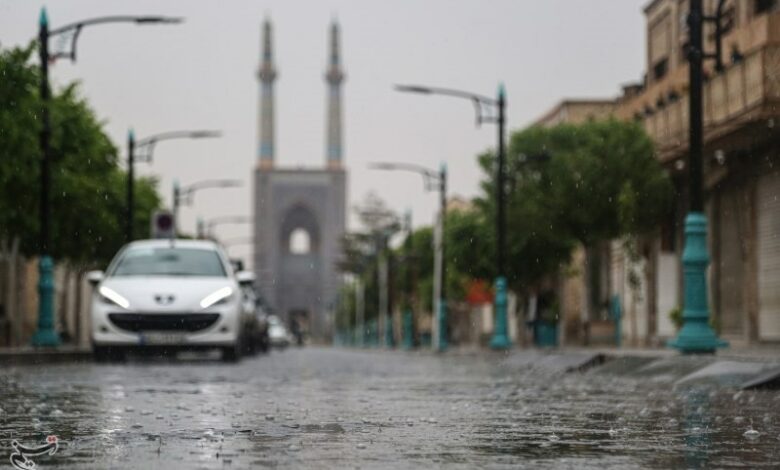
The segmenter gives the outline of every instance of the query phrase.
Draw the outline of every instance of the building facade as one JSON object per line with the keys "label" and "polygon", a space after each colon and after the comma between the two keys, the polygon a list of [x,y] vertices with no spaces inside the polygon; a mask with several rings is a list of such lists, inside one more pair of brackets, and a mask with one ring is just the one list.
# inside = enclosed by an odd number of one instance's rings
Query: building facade
{"label": "building facade", "polygon": [[[714,16],[721,2],[721,47],[718,55],[714,22],[704,23],[705,52],[720,57],[720,67],[715,59],[705,61],[705,83],[703,88],[705,208],[709,221],[709,244],[711,260],[708,273],[711,317],[721,336],[735,344],[780,340],[780,127],[780,2],[773,0],[704,0],[705,15]],[[682,269],[680,261],[683,244],[682,223],[687,212],[688,92],[688,65],[686,57],[686,22],[688,4],[686,0],[652,0],[644,9],[647,30],[646,72],[641,82],[624,86],[622,95],[612,101],[612,115],[641,123],[656,144],[657,156],[673,178],[677,194],[675,208],[658,232],[651,237],[639,265],[627,259],[619,242],[611,243],[602,263],[610,267],[607,278],[609,294],[619,297],[624,315],[621,332],[631,345],[655,345],[677,334],[669,313],[682,304]],[[584,112],[571,112],[571,101],[565,101],[537,123],[553,125]],[[628,292],[625,281],[629,270],[638,270],[643,280],[638,295]]]}
{"label": "building facade", "polygon": [[341,254],[341,245],[346,223],[346,195],[347,175],[343,165],[341,86],[344,78],[340,60],[339,39],[339,26],[331,24],[328,67],[326,78],[328,98],[327,125],[324,168],[305,169],[276,167],[276,161],[273,84],[276,78],[276,71],[273,59],[271,23],[266,21],[263,28],[263,55],[258,75],[260,82],[260,118],[258,162],[255,172],[255,228],[255,267],[259,291],[272,310],[287,323],[296,322],[316,340],[330,339],[332,328],[332,315],[341,277],[337,264]]}

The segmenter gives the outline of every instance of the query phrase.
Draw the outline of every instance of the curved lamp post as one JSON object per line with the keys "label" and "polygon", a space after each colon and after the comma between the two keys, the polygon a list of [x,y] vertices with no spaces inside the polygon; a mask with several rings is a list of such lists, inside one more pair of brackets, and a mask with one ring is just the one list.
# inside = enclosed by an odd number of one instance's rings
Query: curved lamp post
{"label": "curved lamp post", "polygon": [[[183,19],[158,16],[108,16],[84,20],[53,29],[49,28],[48,16],[45,7],[40,11],[39,22],[40,92],[42,107],[41,111],[42,123],[40,135],[40,147],[41,151],[39,216],[40,220],[39,245],[39,278],[38,289],[39,297],[37,330],[32,339],[33,346],[56,346],[60,344],[60,337],[54,328],[53,303],[54,280],[53,276],[54,264],[50,254],[50,234],[51,148],[50,144],[51,134],[50,103],[51,95],[48,77],[49,64],[60,58],[76,61],[77,41],[82,29],[88,26],[111,23],[162,24],[179,23]],[[53,53],[49,52],[49,39],[52,37],[70,34],[70,49]]]}
{"label": "curved lamp post", "polygon": [[[211,130],[175,131],[158,134],[136,141],[134,132],[131,128],[128,134],[128,171],[126,221],[126,241],[129,242],[134,239],[133,231],[134,209],[134,166],[135,160],[150,163],[152,162],[153,154],[156,143],[167,140],[180,139],[190,139],[213,138],[220,137],[222,132]],[[137,150],[141,151],[136,155]]]}
{"label": "curved lamp post", "polygon": [[[689,62],[689,163],[688,177],[689,195],[689,210],[685,220],[685,244],[682,257],[684,276],[684,298],[683,325],[676,338],[667,344],[683,353],[714,353],[716,349],[726,347],[727,343],[719,338],[709,324],[709,316],[706,269],[709,262],[706,237],[707,233],[707,220],[704,210],[703,165],[702,159],[703,147],[703,110],[702,92],[703,84],[702,63],[704,58],[716,59],[716,69],[722,69],[720,58],[721,17],[724,1],[719,1],[715,17],[705,17],[703,13],[702,0],[691,0],[687,22],[689,30],[688,58]],[[704,21],[716,21],[716,33],[717,57],[703,53],[702,25]]]}
{"label": "curved lamp post", "polygon": [[217,225],[230,224],[251,224],[254,220],[254,218],[250,216],[242,216],[225,216],[215,217],[208,220],[205,224],[205,234],[207,237],[214,238],[214,229]]}
{"label": "curved lamp post", "polygon": [[408,163],[382,163],[370,164],[371,168],[382,170],[396,170],[412,172],[422,175],[426,191],[438,189],[440,198],[440,212],[437,222],[436,233],[434,238],[435,250],[434,270],[435,274],[433,299],[434,303],[433,310],[436,314],[436,320],[434,324],[433,346],[438,351],[445,351],[448,345],[447,334],[446,269],[444,233],[446,214],[447,180],[447,173],[446,164],[442,163],[438,172],[420,165]]}
{"label": "curved lamp post", "polygon": [[407,237],[404,245],[404,257],[406,264],[406,269],[404,282],[405,302],[402,323],[402,343],[404,349],[409,350],[414,347],[414,325],[413,300],[413,280],[412,276],[413,254],[413,244],[412,211],[409,209],[405,212],[404,223],[407,233]]}
{"label": "curved lamp post", "polygon": [[202,189],[219,188],[228,188],[239,187],[243,184],[241,180],[221,179],[205,180],[194,183],[184,187],[180,187],[178,181],[174,181],[173,188],[173,208],[174,232],[177,233],[178,227],[178,212],[179,206],[183,204],[188,205],[192,204],[194,193]]}
{"label": "curved lamp post", "polygon": [[500,83],[496,99],[464,91],[442,88],[413,85],[396,85],[396,91],[424,94],[431,94],[448,96],[470,100],[475,107],[477,127],[483,123],[497,123],[498,131],[497,162],[496,169],[496,202],[497,206],[496,229],[497,250],[496,264],[497,276],[495,284],[495,324],[493,336],[490,343],[492,349],[508,349],[511,345],[508,334],[507,315],[507,286],[505,266],[506,245],[505,240],[506,225],[505,220],[505,121],[506,95],[504,85]]}

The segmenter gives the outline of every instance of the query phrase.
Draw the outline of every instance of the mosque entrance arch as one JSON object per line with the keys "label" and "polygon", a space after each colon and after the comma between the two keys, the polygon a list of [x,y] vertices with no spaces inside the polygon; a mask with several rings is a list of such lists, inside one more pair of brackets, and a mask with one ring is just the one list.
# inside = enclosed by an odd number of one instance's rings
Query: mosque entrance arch
{"label": "mosque entrance arch", "polygon": [[280,262],[281,274],[280,278],[281,288],[280,306],[283,310],[281,313],[291,330],[299,330],[308,335],[311,329],[310,322],[316,311],[322,308],[322,280],[324,275],[321,251],[321,230],[319,221],[314,209],[304,202],[295,202],[283,214],[281,220],[278,251],[281,257]]}

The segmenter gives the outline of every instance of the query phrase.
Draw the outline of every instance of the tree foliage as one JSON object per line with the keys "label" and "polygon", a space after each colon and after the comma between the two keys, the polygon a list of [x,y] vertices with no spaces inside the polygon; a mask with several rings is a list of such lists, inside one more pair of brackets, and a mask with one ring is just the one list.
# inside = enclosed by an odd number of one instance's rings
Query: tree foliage
{"label": "tree foliage", "polygon": [[[364,292],[365,320],[376,318],[379,311],[378,307],[379,289],[378,272],[379,256],[388,256],[387,246],[391,238],[400,228],[399,218],[386,204],[379,196],[371,191],[360,205],[355,207],[355,212],[360,222],[362,230],[348,233],[342,238],[342,251],[339,266],[341,271],[360,278],[365,290]],[[340,325],[351,325],[353,321],[348,310],[342,308],[337,311],[336,323]],[[350,304],[354,309],[354,302]]]}
{"label": "tree foliage", "polygon": [[[653,230],[669,209],[673,192],[669,177],[655,157],[652,142],[638,124],[609,119],[581,124],[563,124],[551,128],[533,127],[513,134],[509,143],[506,162],[508,273],[510,282],[517,287],[529,286],[546,274],[554,273],[561,264],[567,261],[575,242],[587,245],[628,235],[642,234]],[[491,220],[495,221],[495,154],[487,153],[480,157],[480,163],[485,175],[482,186],[483,194],[478,203]]]}
{"label": "tree foliage", "polygon": [[[94,112],[80,95],[76,84],[71,84],[60,90],[54,90],[50,104],[52,161],[51,214],[51,255],[82,264],[94,264],[109,261],[123,242],[126,175],[119,167],[118,153]],[[38,88],[39,74],[37,66],[30,62],[34,47],[0,50],[0,180],[0,239],[20,238],[23,252],[30,255],[38,252],[38,233],[40,156],[39,137],[41,126],[41,101]],[[151,211],[161,203],[153,179],[138,179],[136,183],[135,233],[148,233]]]}
{"label": "tree foliage", "polygon": [[[506,163],[507,253],[506,266],[510,285],[517,293],[532,287],[546,276],[555,275],[569,259],[573,249],[579,243],[588,245],[601,241],[651,232],[669,209],[673,192],[669,178],[655,157],[652,143],[639,125],[614,120],[588,122],[580,125],[563,124],[552,128],[533,127],[512,134],[508,147]],[[477,157],[483,172],[482,195],[475,200],[473,209],[453,210],[447,214],[444,234],[448,299],[462,299],[469,280],[493,280],[496,275],[496,209],[495,154],[487,152]],[[411,263],[404,262],[405,242],[400,243],[393,252],[398,261],[393,283],[403,287],[408,268],[413,272],[415,297],[423,307],[431,305],[433,280],[433,231],[431,227],[420,227],[411,233],[414,255]],[[362,273],[367,290],[366,299],[376,293],[376,268],[369,252],[381,223],[376,223],[371,230],[349,235],[345,248],[350,272]],[[377,206],[368,213],[385,214],[377,208],[385,207],[369,199],[367,206]],[[367,300],[367,319],[372,315],[373,308]]]}

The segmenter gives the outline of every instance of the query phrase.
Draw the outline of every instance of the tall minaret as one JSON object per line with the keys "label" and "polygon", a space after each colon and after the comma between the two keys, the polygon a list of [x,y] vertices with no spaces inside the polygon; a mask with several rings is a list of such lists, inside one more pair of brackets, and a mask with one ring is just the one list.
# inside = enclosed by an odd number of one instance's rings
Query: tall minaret
{"label": "tall minaret", "polygon": [[260,111],[259,128],[260,142],[258,151],[260,169],[269,169],[273,167],[275,149],[274,134],[274,105],[273,84],[277,74],[273,63],[272,46],[272,27],[270,21],[267,17],[263,25],[263,56],[258,75],[260,82]]}
{"label": "tall minaret", "polygon": [[335,169],[341,168],[343,147],[342,142],[342,133],[341,85],[344,79],[344,75],[341,65],[339,46],[339,27],[335,20],[331,23],[330,36],[330,52],[329,65],[325,75],[326,81],[328,85],[327,145],[326,149],[327,161],[327,167]]}

